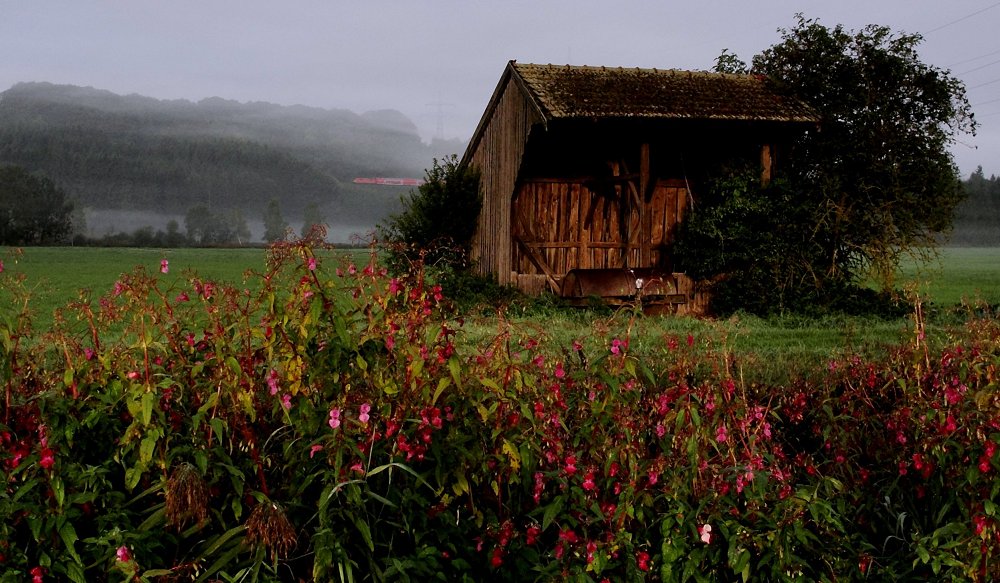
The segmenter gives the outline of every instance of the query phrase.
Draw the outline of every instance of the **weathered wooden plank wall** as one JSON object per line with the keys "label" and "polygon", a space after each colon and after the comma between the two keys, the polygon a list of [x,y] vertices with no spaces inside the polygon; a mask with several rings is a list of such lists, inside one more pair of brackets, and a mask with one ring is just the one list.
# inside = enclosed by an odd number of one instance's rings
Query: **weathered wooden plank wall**
{"label": "weathered wooden plank wall", "polygon": [[497,106],[471,158],[471,163],[480,169],[483,205],[476,233],[473,242],[472,257],[477,262],[479,274],[494,275],[500,284],[517,283],[511,260],[511,194],[514,190],[524,151],[532,125],[541,121],[540,117],[516,87],[515,81],[508,79],[507,83],[499,89]]}
{"label": "weathered wooden plank wall", "polygon": [[[558,180],[526,180],[519,185],[512,211],[512,235],[516,242],[512,251],[512,268],[519,274],[543,274],[553,276],[558,281],[572,268],[589,268],[654,267],[672,269],[672,261],[668,253],[675,239],[677,226],[683,218],[688,199],[687,189],[682,181],[658,181],[644,210],[651,215],[651,236],[643,240],[633,236],[630,241],[623,237],[622,222],[627,223],[629,233],[638,233],[639,209],[626,203],[622,191],[628,187],[616,187],[615,193],[601,194],[592,191],[580,181]],[[643,248],[650,259],[645,263],[641,261]]]}

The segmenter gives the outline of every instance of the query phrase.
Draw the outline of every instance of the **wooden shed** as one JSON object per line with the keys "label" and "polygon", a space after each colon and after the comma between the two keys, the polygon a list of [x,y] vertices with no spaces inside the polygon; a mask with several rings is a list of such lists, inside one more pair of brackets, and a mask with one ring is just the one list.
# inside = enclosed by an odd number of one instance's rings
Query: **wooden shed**
{"label": "wooden shed", "polygon": [[591,294],[619,300],[644,294],[697,311],[701,305],[692,281],[675,271],[671,252],[679,222],[693,208],[708,177],[721,166],[736,160],[759,160],[762,181],[769,180],[784,145],[794,135],[815,126],[819,119],[806,104],[775,92],[764,79],[755,76],[672,70],[520,64],[509,62],[462,159],[481,171],[483,205],[471,251],[481,273],[534,295],[547,290],[578,301]]}

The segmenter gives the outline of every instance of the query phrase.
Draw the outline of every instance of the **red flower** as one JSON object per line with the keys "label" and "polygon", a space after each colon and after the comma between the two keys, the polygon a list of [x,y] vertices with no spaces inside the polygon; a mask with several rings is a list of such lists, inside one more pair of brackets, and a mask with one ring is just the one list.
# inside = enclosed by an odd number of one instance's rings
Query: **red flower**
{"label": "red flower", "polygon": [[541,534],[541,529],[537,526],[533,525],[527,528],[526,535],[526,544],[531,545],[536,543],[540,534]]}
{"label": "red flower", "polygon": [[493,568],[499,568],[503,563],[503,550],[498,547],[493,549],[491,556],[490,563]]}
{"label": "red flower", "polygon": [[54,456],[55,452],[51,449],[45,446],[41,451],[41,457],[39,463],[40,466],[45,469],[49,469],[52,468],[55,462]]}
{"label": "red flower", "polygon": [[636,559],[638,568],[643,571],[649,571],[650,567],[650,556],[647,552],[643,551],[639,551],[636,555]]}

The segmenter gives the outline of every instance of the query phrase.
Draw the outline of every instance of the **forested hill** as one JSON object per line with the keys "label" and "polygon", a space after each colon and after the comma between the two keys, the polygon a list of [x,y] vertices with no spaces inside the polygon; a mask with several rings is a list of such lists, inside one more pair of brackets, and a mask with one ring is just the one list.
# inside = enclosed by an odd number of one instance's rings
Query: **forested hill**
{"label": "forested hill", "polygon": [[399,112],[388,110],[364,113],[257,102],[241,103],[214,97],[200,101],[161,100],[135,95],[123,96],[97,89],[44,83],[21,83],[0,94],[0,164],[14,164],[52,179],[80,208],[134,210],[178,215],[201,203],[218,210],[239,209],[248,217],[259,216],[273,197],[281,201],[282,209],[293,221],[307,204],[319,205],[329,221],[362,224],[384,214],[384,210],[344,197],[359,196],[348,184],[356,176],[421,176],[434,158],[461,151],[465,145],[455,142],[422,143],[412,122]]}

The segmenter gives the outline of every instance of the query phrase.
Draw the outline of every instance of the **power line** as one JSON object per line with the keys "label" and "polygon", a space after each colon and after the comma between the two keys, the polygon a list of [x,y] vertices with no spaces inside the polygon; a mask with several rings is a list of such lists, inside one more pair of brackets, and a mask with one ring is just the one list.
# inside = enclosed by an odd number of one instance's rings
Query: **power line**
{"label": "power line", "polygon": [[925,35],[931,33],[938,31],[973,17],[987,11],[1000,5],[1000,1],[967,15],[924,32]]}
{"label": "power line", "polygon": [[993,84],[999,82],[1000,82],[1000,78],[998,78],[993,80],[982,83],[968,88],[968,90],[976,89],[982,87]]}
{"label": "power line", "polygon": [[979,106],[988,104],[1000,101],[1000,98],[996,98],[994,99],[974,104],[973,105],[972,107],[979,107]]}
{"label": "power line", "polygon": [[964,64],[975,61],[980,59],[998,54],[1000,54],[1000,49],[994,51],[974,57],[957,62],[947,65],[948,68],[954,67],[958,65]]}
{"label": "power line", "polygon": [[996,60],[963,72],[958,75],[964,75],[972,72],[977,71],[996,64],[1000,62],[1000,60]]}

